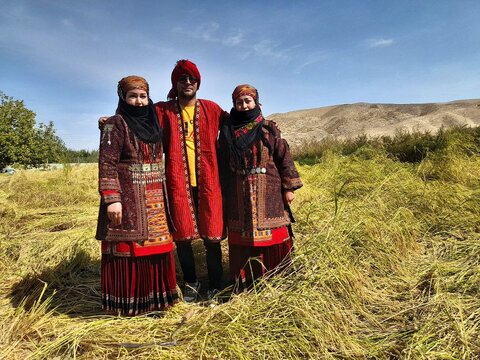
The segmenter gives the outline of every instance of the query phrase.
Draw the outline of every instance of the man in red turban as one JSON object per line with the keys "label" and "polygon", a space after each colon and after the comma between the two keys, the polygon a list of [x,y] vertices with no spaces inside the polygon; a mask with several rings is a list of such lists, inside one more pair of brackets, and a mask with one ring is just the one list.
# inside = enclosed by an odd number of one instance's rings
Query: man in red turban
{"label": "man in red turban", "polygon": [[184,301],[195,301],[200,287],[196,274],[194,257],[191,242],[196,239],[202,238],[205,246],[209,283],[209,296],[219,291],[222,286],[223,269],[220,242],[225,236],[222,211],[222,201],[218,167],[216,145],[219,128],[228,115],[220,106],[210,100],[198,99],[196,95],[200,86],[201,76],[197,66],[189,60],[179,60],[171,74],[172,87],[168,95],[169,101],[156,103],[157,114],[164,132],[164,147],[166,162],[166,174],[170,208],[174,229],[173,236],[177,246],[177,252],[184,277],[185,284]]}
{"label": "man in red turban", "polygon": [[171,75],[171,79],[172,87],[168,95],[168,99],[174,100],[178,96],[177,85],[181,77],[187,75],[192,77],[192,78],[197,80],[197,90],[200,88],[201,76],[198,69],[194,63],[188,60],[179,60],[176,64],[175,68],[173,70]]}

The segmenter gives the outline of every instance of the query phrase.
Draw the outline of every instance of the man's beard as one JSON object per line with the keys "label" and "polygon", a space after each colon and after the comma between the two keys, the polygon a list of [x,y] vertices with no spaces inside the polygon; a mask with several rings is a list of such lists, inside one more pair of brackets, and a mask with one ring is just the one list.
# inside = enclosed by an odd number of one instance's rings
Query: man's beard
{"label": "man's beard", "polygon": [[194,99],[196,96],[196,92],[192,92],[194,93],[190,95],[191,94],[186,94],[183,92],[179,92],[178,96],[179,98],[180,99],[188,101]]}

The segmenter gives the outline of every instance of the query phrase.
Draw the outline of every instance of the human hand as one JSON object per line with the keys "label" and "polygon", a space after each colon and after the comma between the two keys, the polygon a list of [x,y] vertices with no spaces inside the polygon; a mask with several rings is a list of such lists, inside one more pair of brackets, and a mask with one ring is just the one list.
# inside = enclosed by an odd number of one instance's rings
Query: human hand
{"label": "human hand", "polygon": [[120,225],[122,220],[122,206],[121,202],[114,202],[116,203],[112,203],[107,206],[107,214],[108,218],[111,222],[111,225],[116,226]]}
{"label": "human hand", "polygon": [[285,205],[290,205],[293,200],[294,200],[295,196],[293,191],[286,191],[284,192],[283,193],[283,200]]}
{"label": "human hand", "polygon": [[99,129],[102,129],[103,126],[106,121],[109,117],[107,116],[101,116],[98,120],[98,125]]}

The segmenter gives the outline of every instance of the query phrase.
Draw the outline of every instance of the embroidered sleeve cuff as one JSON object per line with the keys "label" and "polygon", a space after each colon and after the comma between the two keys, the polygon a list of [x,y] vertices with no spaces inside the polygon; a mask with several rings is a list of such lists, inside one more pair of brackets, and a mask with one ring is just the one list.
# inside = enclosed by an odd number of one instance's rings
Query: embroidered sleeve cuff
{"label": "embroidered sleeve cuff", "polygon": [[121,202],[121,197],[120,193],[109,191],[105,191],[107,192],[102,192],[102,194],[103,202],[106,204],[110,204],[116,202]]}
{"label": "embroidered sleeve cuff", "polygon": [[121,192],[120,183],[119,185],[118,179],[100,178],[99,181],[99,191],[101,192],[105,190],[113,190],[119,192]]}
{"label": "embroidered sleeve cuff", "polygon": [[293,191],[298,189],[303,186],[303,184],[300,178],[286,178],[282,179],[282,189],[284,190],[288,190]]}

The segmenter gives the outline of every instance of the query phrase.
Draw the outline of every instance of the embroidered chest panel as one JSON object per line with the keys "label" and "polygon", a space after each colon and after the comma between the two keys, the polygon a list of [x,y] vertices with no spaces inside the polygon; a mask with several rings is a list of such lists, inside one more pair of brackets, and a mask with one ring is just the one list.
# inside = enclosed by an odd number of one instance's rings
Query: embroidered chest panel
{"label": "embroidered chest panel", "polygon": [[262,145],[260,148],[261,153],[260,162],[255,166],[242,171],[238,171],[233,176],[233,185],[235,188],[230,195],[230,207],[235,207],[229,214],[229,229],[237,232],[241,232],[244,236],[249,236],[260,242],[262,238],[266,239],[271,237],[270,229],[284,226],[290,223],[288,213],[284,210],[281,192],[281,183],[271,156],[269,156],[268,148]]}

